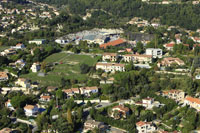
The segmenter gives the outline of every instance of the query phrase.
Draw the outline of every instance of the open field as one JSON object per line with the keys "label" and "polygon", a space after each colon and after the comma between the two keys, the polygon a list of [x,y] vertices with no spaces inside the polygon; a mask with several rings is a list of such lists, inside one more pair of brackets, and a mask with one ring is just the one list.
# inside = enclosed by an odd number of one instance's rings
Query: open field
{"label": "open field", "polygon": [[0,52],[10,47],[8,46],[0,46]]}
{"label": "open field", "polygon": [[80,81],[87,80],[88,76],[85,74],[80,74],[80,70],[79,66],[82,62],[83,63],[90,65],[90,66],[95,65],[96,61],[97,63],[97,58],[92,58],[91,56],[85,55],[80,55],[61,53],[56,53],[46,58],[44,61],[48,63],[58,62],[62,64],[55,65],[53,70],[50,73],[49,71],[45,77],[39,77],[38,78],[37,73],[31,73],[24,75],[20,76],[22,77],[30,79],[33,81],[36,81],[40,83],[42,87],[43,86],[59,86],[61,81],[61,79],[62,77],[66,79],[76,79]]}

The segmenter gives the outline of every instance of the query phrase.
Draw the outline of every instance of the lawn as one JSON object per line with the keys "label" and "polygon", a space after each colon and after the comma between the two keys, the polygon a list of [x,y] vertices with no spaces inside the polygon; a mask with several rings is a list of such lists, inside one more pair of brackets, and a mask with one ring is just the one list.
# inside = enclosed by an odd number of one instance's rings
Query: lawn
{"label": "lawn", "polygon": [[54,68],[52,71],[48,72],[46,76],[44,77],[39,77],[38,78],[37,73],[31,73],[24,75],[20,76],[22,77],[30,79],[33,81],[35,81],[39,82],[41,86],[60,86],[61,79],[62,77],[66,79],[76,79],[80,81],[82,81],[87,80],[88,76],[89,75],[84,74],[80,74],[80,70],[79,66],[82,62],[83,63],[90,65],[90,66],[95,65],[98,59],[97,57],[93,57],[86,55],[74,55],[63,53],[57,53],[52,55],[51,55],[44,60],[47,63],[59,62],[59,64],[54,66]]}
{"label": "lawn", "polygon": [[0,46],[0,52],[10,47],[8,46]]}

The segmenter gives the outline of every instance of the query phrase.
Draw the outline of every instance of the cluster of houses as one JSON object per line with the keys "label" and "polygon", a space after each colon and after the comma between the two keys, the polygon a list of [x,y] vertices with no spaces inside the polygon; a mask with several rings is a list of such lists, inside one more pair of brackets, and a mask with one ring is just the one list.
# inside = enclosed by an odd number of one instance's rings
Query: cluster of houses
{"label": "cluster of houses", "polygon": [[[59,13],[56,8],[50,7],[46,5],[36,3],[35,2],[36,6],[31,6],[31,9],[28,5],[26,8],[19,9],[14,7],[13,8],[5,6],[5,4],[3,7],[0,0],[0,13],[1,17],[0,26],[4,27],[2,28],[7,28],[11,25],[19,24],[21,25],[16,25],[17,27],[12,29],[12,30],[8,32],[10,32],[12,33],[20,31],[29,30],[35,30],[36,27],[33,27],[31,22],[22,20],[20,21],[18,21],[18,19],[17,15],[19,16],[23,16],[24,18],[31,19],[36,19],[37,17],[37,16],[41,19],[52,19],[52,16],[57,15],[55,16],[59,15]],[[38,9],[40,9],[40,12],[38,12]],[[48,7],[48,8],[46,11],[46,7]],[[39,29],[40,28],[36,28],[37,29]],[[33,2],[32,4],[34,4]],[[37,11],[36,9],[37,7]]]}
{"label": "cluster of houses", "polygon": [[25,48],[25,45],[21,43],[19,43],[15,46],[11,46],[10,48],[6,49],[2,52],[0,54],[2,56],[6,56],[13,55],[17,53],[17,50],[21,49],[21,50]]}
{"label": "cluster of houses", "polygon": [[66,89],[62,91],[69,97],[73,96],[77,94],[86,95],[84,96],[89,96],[93,93],[98,93],[99,92],[99,88],[95,86],[91,87],[84,87],[76,88]]}
{"label": "cluster of houses", "polygon": [[[21,91],[26,94],[30,94],[31,93],[33,88],[38,88],[38,84],[31,84],[30,81],[24,78],[17,78],[19,79],[15,82],[15,86],[13,87],[2,87],[1,90],[1,94],[5,94],[4,95],[8,93],[8,92],[15,91]],[[7,79],[8,81],[8,78]]]}
{"label": "cluster of houses", "polygon": [[176,101],[177,102],[181,103],[181,104],[190,106],[192,108],[197,109],[195,110],[200,111],[200,98],[196,98],[189,96],[186,95],[184,91],[180,90],[166,90],[168,91],[163,91],[162,94],[164,96],[172,99]]}
{"label": "cluster of houses", "polygon": [[138,27],[142,27],[153,26],[155,28],[159,28],[157,27],[161,26],[160,22],[156,21],[158,22],[155,21],[149,22],[148,21],[138,17],[135,17],[131,19],[127,24],[136,25]]}
{"label": "cluster of houses", "polygon": [[[163,53],[162,49],[156,48],[147,48],[145,54],[129,54],[121,55],[117,53],[103,53],[102,57],[102,61],[104,62],[99,62],[96,64],[96,68],[97,70],[100,69],[104,70],[106,72],[112,72],[121,71],[121,72],[125,71],[125,64],[119,63],[115,63],[117,62],[121,61],[120,60],[126,63],[133,62],[136,67],[147,68],[152,68],[148,65],[151,63],[152,63],[153,58],[157,58],[162,60],[157,63],[158,68],[159,67],[169,67],[173,65],[183,66],[185,65],[184,61],[178,58],[170,57],[165,57],[163,58]],[[106,43],[108,44],[103,44],[102,43],[103,47],[110,45],[110,43]],[[113,43],[112,45],[114,46]],[[161,59],[162,57],[163,59]],[[100,46],[101,48],[101,45]]]}
{"label": "cluster of houses", "polygon": [[[39,109],[37,105],[26,105],[24,108],[24,112],[27,117],[31,116],[35,116],[36,117],[39,111]],[[5,103],[5,107],[6,107],[11,110],[15,110],[11,103],[11,100],[9,100]]]}

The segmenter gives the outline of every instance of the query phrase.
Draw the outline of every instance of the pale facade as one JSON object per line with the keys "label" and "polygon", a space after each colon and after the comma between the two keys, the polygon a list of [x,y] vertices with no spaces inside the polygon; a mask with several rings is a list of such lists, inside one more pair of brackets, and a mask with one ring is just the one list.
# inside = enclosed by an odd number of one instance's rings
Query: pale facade
{"label": "pale facade", "polygon": [[101,69],[105,71],[106,72],[113,72],[113,73],[117,71],[122,71],[120,72],[125,71],[125,65],[124,64],[114,63],[110,63],[104,62],[106,63],[102,62],[98,62],[96,65],[96,70]]}

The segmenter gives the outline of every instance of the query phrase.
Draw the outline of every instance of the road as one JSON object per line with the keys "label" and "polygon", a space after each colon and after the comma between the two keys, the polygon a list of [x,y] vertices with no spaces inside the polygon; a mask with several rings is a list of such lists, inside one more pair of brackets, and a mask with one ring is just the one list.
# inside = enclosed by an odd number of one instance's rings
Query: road
{"label": "road", "polygon": [[36,121],[31,122],[27,120],[20,119],[15,117],[9,117],[13,120],[15,120],[15,122],[23,123],[33,127],[32,132],[32,133],[36,132],[38,128],[36,123],[34,122]]}

